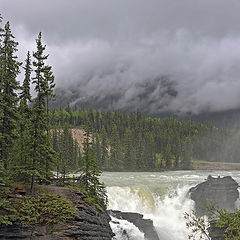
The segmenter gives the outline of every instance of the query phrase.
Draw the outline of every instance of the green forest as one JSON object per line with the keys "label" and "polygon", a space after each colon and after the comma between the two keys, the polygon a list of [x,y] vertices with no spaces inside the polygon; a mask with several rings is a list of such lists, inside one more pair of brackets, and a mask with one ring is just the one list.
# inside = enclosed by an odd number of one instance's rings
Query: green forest
{"label": "green forest", "polygon": [[[93,146],[97,159],[98,165],[105,171],[160,171],[169,170],[192,169],[192,160],[200,160],[216,162],[222,161],[239,162],[239,148],[236,147],[239,137],[235,134],[234,129],[218,128],[210,123],[195,122],[188,120],[180,120],[174,117],[162,118],[157,118],[147,117],[138,112],[128,113],[120,111],[101,112],[93,109],[85,110],[87,109],[74,110],[69,107],[62,109],[56,109],[51,111],[50,121],[52,126],[54,126],[53,142],[54,150],[58,152],[62,149],[61,145],[63,132],[69,133],[70,137],[66,135],[64,141],[72,151],[67,159],[70,161],[69,164],[71,170],[81,169],[81,150],[78,154],[76,149],[77,143],[71,139],[71,133],[70,129],[88,129],[91,133]],[[67,152],[63,149],[62,152]]]}

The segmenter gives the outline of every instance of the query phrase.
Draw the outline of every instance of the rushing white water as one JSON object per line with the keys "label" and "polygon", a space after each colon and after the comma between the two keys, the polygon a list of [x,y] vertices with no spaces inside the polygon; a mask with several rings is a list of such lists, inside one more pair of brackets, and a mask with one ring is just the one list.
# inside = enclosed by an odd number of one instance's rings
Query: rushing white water
{"label": "rushing white water", "polygon": [[[131,173],[127,172],[123,173],[103,173],[102,178],[107,187],[107,192],[109,200],[109,209],[132,212],[137,212],[143,214],[145,219],[152,219],[157,232],[161,240],[184,240],[188,239],[189,230],[186,227],[186,223],[184,219],[184,213],[186,212],[190,213],[194,208],[194,202],[188,197],[188,190],[193,186],[205,180],[210,173],[213,176],[232,176],[240,184],[240,171],[174,171],[176,172],[148,173]],[[115,240],[125,240],[122,229],[127,229],[130,239],[137,240],[144,239],[138,229],[132,224],[126,221],[114,219],[120,224],[111,224],[113,230],[116,234]]]}
{"label": "rushing white water", "polygon": [[114,236],[113,240],[118,240],[120,239],[123,240],[144,240],[144,234],[133,224],[125,220],[118,219],[111,216],[112,220],[110,223],[112,229],[115,234],[115,238]]}

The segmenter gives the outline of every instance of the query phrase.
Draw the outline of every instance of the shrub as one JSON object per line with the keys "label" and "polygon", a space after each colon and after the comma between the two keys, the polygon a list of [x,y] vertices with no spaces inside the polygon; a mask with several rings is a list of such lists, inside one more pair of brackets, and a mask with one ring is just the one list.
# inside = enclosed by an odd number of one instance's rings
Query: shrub
{"label": "shrub", "polygon": [[14,200],[13,205],[16,211],[16,218],[22,225],[30,227],[40,224],[44,224],[51,225],[56,224],[60,222],[65,222],[73,219],[77,216],[77,212],[73,207],[71,202],[64,198],[57,195],[45,194],[36,197],[26,197],[22,200]]}

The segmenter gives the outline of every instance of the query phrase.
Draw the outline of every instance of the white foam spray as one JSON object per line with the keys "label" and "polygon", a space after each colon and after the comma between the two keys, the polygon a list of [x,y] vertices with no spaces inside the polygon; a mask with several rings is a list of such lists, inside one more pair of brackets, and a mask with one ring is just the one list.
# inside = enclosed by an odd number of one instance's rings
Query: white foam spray
{"label": "white foam spray", "polygon": [[144,233],[141,232],[134,224],[129,222],[126,220],[118,219],[114,217],[111,217],[111,220],[110,225],[115,235],[113,238],[113,240],[144,240]]}
{"label": "white foam spray", "polygon": [[[152,194],[150,190],[144,186],[140,187],[137,187],[108,187],[107,189],[109,200],[109,209],[132,212],[137,212],[143,214],[145,219],[152,219],[157,232],[161,240],[186,240],[189,233],[189,231],[186,227],[186,223],[184,219],[184,212],[190,212],[194,207],[194,202],[189,198],[187,193],[190,186],[179,187],[174,191],[169,192],[166,196],[160,196]],[[115,238],[120,240],[125,239],[119,235]],[[112,230],[116,231],[116,227]],[[127,226],[129,227],[129,223]]]}

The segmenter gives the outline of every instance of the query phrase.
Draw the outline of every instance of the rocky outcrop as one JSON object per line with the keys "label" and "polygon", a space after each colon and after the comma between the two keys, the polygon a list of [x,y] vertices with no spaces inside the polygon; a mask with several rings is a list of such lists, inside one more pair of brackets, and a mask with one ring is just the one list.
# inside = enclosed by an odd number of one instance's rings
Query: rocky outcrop
{"label": "rocky outcrop", "polygon": [[239,196],[238,187],[238,183],[233,179],[229,176],[221,178],[220,177],[216,178],[214,178],[210,175],[209,175],[206,181],[197,185],[189,190],[191,198],[191,199],[195,201],[196,205],[196,213],[198,216],[207,215],[206,205],[207,206],[211,204],[216,207],[223,208],[229,211],[234,211],[235,207],[235,203]]}
{"label": "rocky outcrop", "polygon": [[153,221],[149,219],[143,219],[143,215],[138,213],[126,212],[124,212],[111,210],[110,209],[109,214],[112,216],[118,219],[123,219],[134,224],[140,231],[144,233],[145,238],[149,240],[159,240],[159,238],[155,229],[153,225]]}
{"label": "rocky outcrop", "polygon": [[12,226],[6,227],[0,227],[0,239],[3,240],[11,239],[36,240],[55,240],[59,239],[66,240],[70,239],[83,240],[111,240],[114,235],[109,224],[110,220],[111,220],[107,212],[103,212],[99,211],[96,207],[88,204],[84,201],[85,195],[78,191],[67,188],[52,187],[50,190],[54,193],[58,194],[67,198],[72,201],[75,208],[77,209],[78,215],[74,220],[69,222],[60,224],[53,226],[38,226],[33,229],[26,228],[16,224]]}

